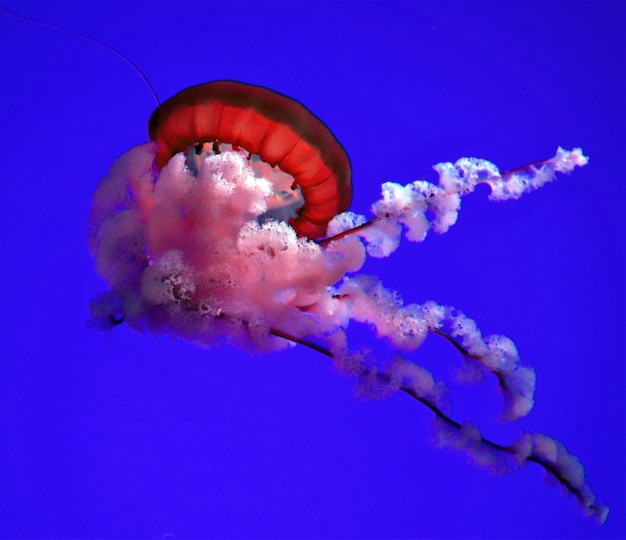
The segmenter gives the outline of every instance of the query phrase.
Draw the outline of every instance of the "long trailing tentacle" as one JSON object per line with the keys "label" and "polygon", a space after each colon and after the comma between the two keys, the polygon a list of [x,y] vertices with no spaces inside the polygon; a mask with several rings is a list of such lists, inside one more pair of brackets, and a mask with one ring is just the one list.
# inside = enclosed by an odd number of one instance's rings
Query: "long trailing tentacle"
{"label": "long trailing tentacle", "polygon": [[[571,455],[560,441],[540,433],[525,433],[516,441],[509,445],[502,445],[484,437],[475,426],[461,423],[453,419],[432,396],[432,387],[425,391],[423,382],[405,375],[418,366],[398,355],[394,366],[387,370],[379,370],[360,365],[361,372],[355,375],[369,379],[368,384],[377,383],[383,386],[394,385],[401,391],[429,409],[435,416],[438,435],[434,443],[439,446],[453,448],[465,452],[477,465],[486,467],[496,474],[505,474],[530,462],[539,465],[561,485],[566,493],[573,494],[587,517],[593,517],[601,524],[606,521],[609,511],[608,507],[598,502],[585,481],[583,466],[575,456]],[[307,347],[336,361],[336,354],[322,346],[274,328],[270,330],[270,334]],[[431,332],[444,338],[462,355],[469,358],[479,359],[451,336],[444,332],[436,329]],[[423,378],[426,371],[423,367],[419,367],[420,373],[419,378]],[[401,371],[405,376],[398,376]]]}
{"label": "long trailing tentacle", "polygon": [[[378,257],[389,255],[398,246],[396,241],[389,242],[389,235],[396,236],[400,233],[399,223],[407,229],[407,238],[412,241],[422,241],[431,227],[438,233],[446,232],[455,222],[460,203],[459,197],[472,192],[478,184],[488,184],[492,190],[489,200],[501,201],[519,198],[522,194],[532,191],[555,179],[557,173],[569,173],[576,167],[584,166],[589,160],[578,147],[569,152],[559,147],[553,157],[537,161],[502,172],[490,162],[473,158],[461,158],[454,163],[439,163],[434,168],[439,175],[439,186],[418,180],[404,187],[388,181],[383,187],[384,197],[371,207],[376,217],[366,220],[363,216],[347,213],[329,229],[329,236],[316,242],[322,247],[353,234],[362,235],[371,245],[367,252]],[[426,208],[436,216],[431,222],[425,217]],[[385,238],[386,247],[377,246],[381,236]]]}
{"label": "long trailing tentacle", "polygon": [[144,82],[148,89],[157,106],[161,105],[156,92],[146,76],[138,66],[127,56],[117,49],[110,45],[93,37],[57,23],[50,22],[31,18],[21,15],[9,9],[4,6],[0,5],[0,9],[12,16],[25,22],[62,31],[93,43],[108,50],[116,55],[128,64]]}

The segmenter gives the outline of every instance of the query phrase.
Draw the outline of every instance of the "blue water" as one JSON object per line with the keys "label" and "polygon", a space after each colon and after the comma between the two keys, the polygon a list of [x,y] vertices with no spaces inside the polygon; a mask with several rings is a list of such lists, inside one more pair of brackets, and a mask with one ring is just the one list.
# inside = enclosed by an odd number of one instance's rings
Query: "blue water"
{"label": "blue water", "polygon": [[[326,358],[302,347],[256,359],[229,348],[203,350],[183,342],[136,333],[123,326],[108,335],[86,328],[89,300],[106,286],[97,278],[86,246],[86,221],[95,185],[118,155],[147,139],[146,122],[155,105],[145,85],[129,66],[105,49],[62,32],[20,21],[0,11],[0,186],[2,321],[0,328],[0,538],[393,538],[397,537],[626,538],[625,300],[624,267],[626,7],[623,2],[321,2],[59,2],[6,0],[3,4],[23,15],[67,26],[119,49],[141,67],[162,100],[191,85],[217,79],[233,79],[266,86],[300,100],[328,124],[349,153],[353,165],[354,210],[365,214],[384,181],[408,182],[427,175],[433,164],[469,155],[491,159],[504,170],[553,155],[557,146],[584,148],[590,165],[515,202],[489,203],[484,188],[464,199],[459,221],[446,235],[430,235],[423,244],[406,243],[390,258],[368,262],[363,272],[378,275],[409,302],[432,300],[460,308],[486,332],[509,335],[538,373],[535,409],[517,426],[496,423],[500,402],[493,381],[478,387],[451,386],[455,418],[479,422],[485,434],[507,445],[524,429],[554,435],[584,462],[591,489],[612,509],[604,527],[582,516],[575,501],[544,482],[544,472],[533,464],[508,477],[495,477],[466,463],[464,456],[428,445],[430,412],[401,394],[384,401],[361,401],[352,396],[353,382],[333,372]],[[413,356],[445,378],[459,361],[454,349],[434,337]]]}

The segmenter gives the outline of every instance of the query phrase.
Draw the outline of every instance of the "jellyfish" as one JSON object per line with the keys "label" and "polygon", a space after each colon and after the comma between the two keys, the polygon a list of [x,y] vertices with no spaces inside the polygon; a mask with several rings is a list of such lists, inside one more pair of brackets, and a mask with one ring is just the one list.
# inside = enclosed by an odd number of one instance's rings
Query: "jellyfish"
{"label": "jellyfish", "polygon": [[[534,403],[535,371],[521,360],[513,340],[501,335],[483,336],[474,320],[452,307],[433,302],[409,303],[375,277],[359,274],[368,257],[385,258],[395,252],[403,237],[412,242],[422,242],[430,231],[443,234],[456,222],[462,198],[482,183],[491,187],[490,200],[513,200],[588,162],[580,147],[569,151],[559,147],[553,157],[502,174],[492,162],[471,157],[434,165],[439,182],[383,183],[381,198],[373,203],[369,217],[349,211],[352,187],[349,156],[327,126],[299,102],[269,89],[233,81],[218,81],[187,88],[156,108],[149,121],[149,142],[136,146],[119,158],[96,188],[88,226],[88,241],[97,271],[110,290],[97,296],[91,304],[92,324],[102,330],[124,323],[136,330],[173,336],[206,348],[231,345],[257,355],[304,346],[330,357],[335,371],[355,379],[357,394],[376,399],[402,392],[428,408],[434,416],[435,445],[463,451],[474,463],[496,474],[507,474],[531,462],[540,466],[577,500],[584,513],[604,523],[609,509],[595,498],[587,483],[581,463],[560,441],[541,433],[524,433],[511,445],[501,445],[484,437],[477,426],[453,420],[447,385],[418,362],[416,351],[430,335],[441,336],[457,349],[463,359],[462,378],[473,381],[486,376],[496,377],[504,404],[499,419],[510,423],[528,414]],[[382,354],[350,343],[348,327],[363,322],[386,347]]]}

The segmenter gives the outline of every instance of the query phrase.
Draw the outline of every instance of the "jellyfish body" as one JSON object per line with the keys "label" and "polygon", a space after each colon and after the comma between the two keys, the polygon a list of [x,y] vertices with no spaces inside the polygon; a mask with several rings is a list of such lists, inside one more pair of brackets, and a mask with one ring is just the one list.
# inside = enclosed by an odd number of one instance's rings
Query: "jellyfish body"
{"label": "jellyfish body", "polygon": [[[255,354],[306,344],[332,357],[337,371],[356,378],[359,393],[378,398],[401,390],[434,411],[440,446],[453,446],[467,452],[476,463],[498,473],[508,472],[530,461],[540,465],[576,497],[585,512],[604,522],[609,510],[596,502],[585,481],[581,464],[560,442],[541,434],[526,434],[509,447],[485,440],[476,427],[453,421],[445,385],[405,353],[418,349],[430,333],[445,337],[462,354],[467,372],[496,376],[503,396],[502,420],[512,421],[529,413],[534,401],[535,371],[520,361],[514,342],[503,336],[483,336],[474,321],[453,308],[434,303],[408,304],[372,276],[355,275],[368,256],[387,257],[398,247],[403,230],[408,241],[422,241],[430,230],[445,233],[456,221],[461,199],[482,182],[490,185],[492,200],[514,199],[588,162],[580,149],[558,151],[554,157],[502,175],[491,162],[470,158],[436,165],[439,185],[419,180],[404,186],[390,182],[383,184],[381,199],[372,205],[372,219],[346,211],[351,191],[347,156],[325,125],[295,101],[265,89],[224,81],[186,89],[155,111],[150,122],[151,142],[133,148],[115,163],[96,191],[89,223],[89,243],[98,271],[111,289],[92,303],[92,315],[98,326],[110,326],[123,318],[132,328],[170,334],[209,347],[226,342]],[[263,219],[276,188],[270,170],[275,163],[301,186],[304,202],[300,216],[288,222]],[[347,329],[353,321],[368,324],[389,346],[389,355],[381,359],[365,349],[350,348]],[[194,157],[194,147],[217,142],[219,147]],[[331,239],[320,243],[310,239],[327,233]],[[258,153],[267,164],[251,161],[250,154]]]}
{"label": "jellyfish body", "polygon": [[258,154],[262,161],[279,168],[293,177],[295,186],[301,188],[304,204],[297,217],[291,220],[291,225],[299,235],[314,238],[322,236],[329,221],[336,215],[348,209],[351,199],[351,178],[350,163],[346,152],[325,124],[299,102],[266,88],[233,81],[217,81],[188,88],[166,101],[153,112],[149,124],[149,138],[158,144],[156,162],[159,167],[164,166],[173,155],[199,143],[218,141],[242,148],[253,154]]}

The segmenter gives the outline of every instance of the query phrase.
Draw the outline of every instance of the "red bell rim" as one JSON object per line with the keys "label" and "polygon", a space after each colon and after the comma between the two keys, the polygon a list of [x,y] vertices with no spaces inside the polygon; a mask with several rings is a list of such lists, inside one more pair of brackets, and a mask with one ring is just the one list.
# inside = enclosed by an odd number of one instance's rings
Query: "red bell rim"
{"label": "red bell rim", "polygon": [[299,235],[314,239],[325,235],[328,223],[333,217],[349,208],[352,194],[350,161],[343,147],[324,123],[298,101],[264,87],[233,81],[216,81],[191,87],[180,92],[165,102],[152,113],[149,123],[149,138],[158,144],[156,159],[157,167],[162,168],[172,156],[198,143],[218,141],[242,148],[253,154],[258,154],[262,160],[294,177],[294,186],[300,187],[304,202],[297,217],[291,219],[290,223]]}

